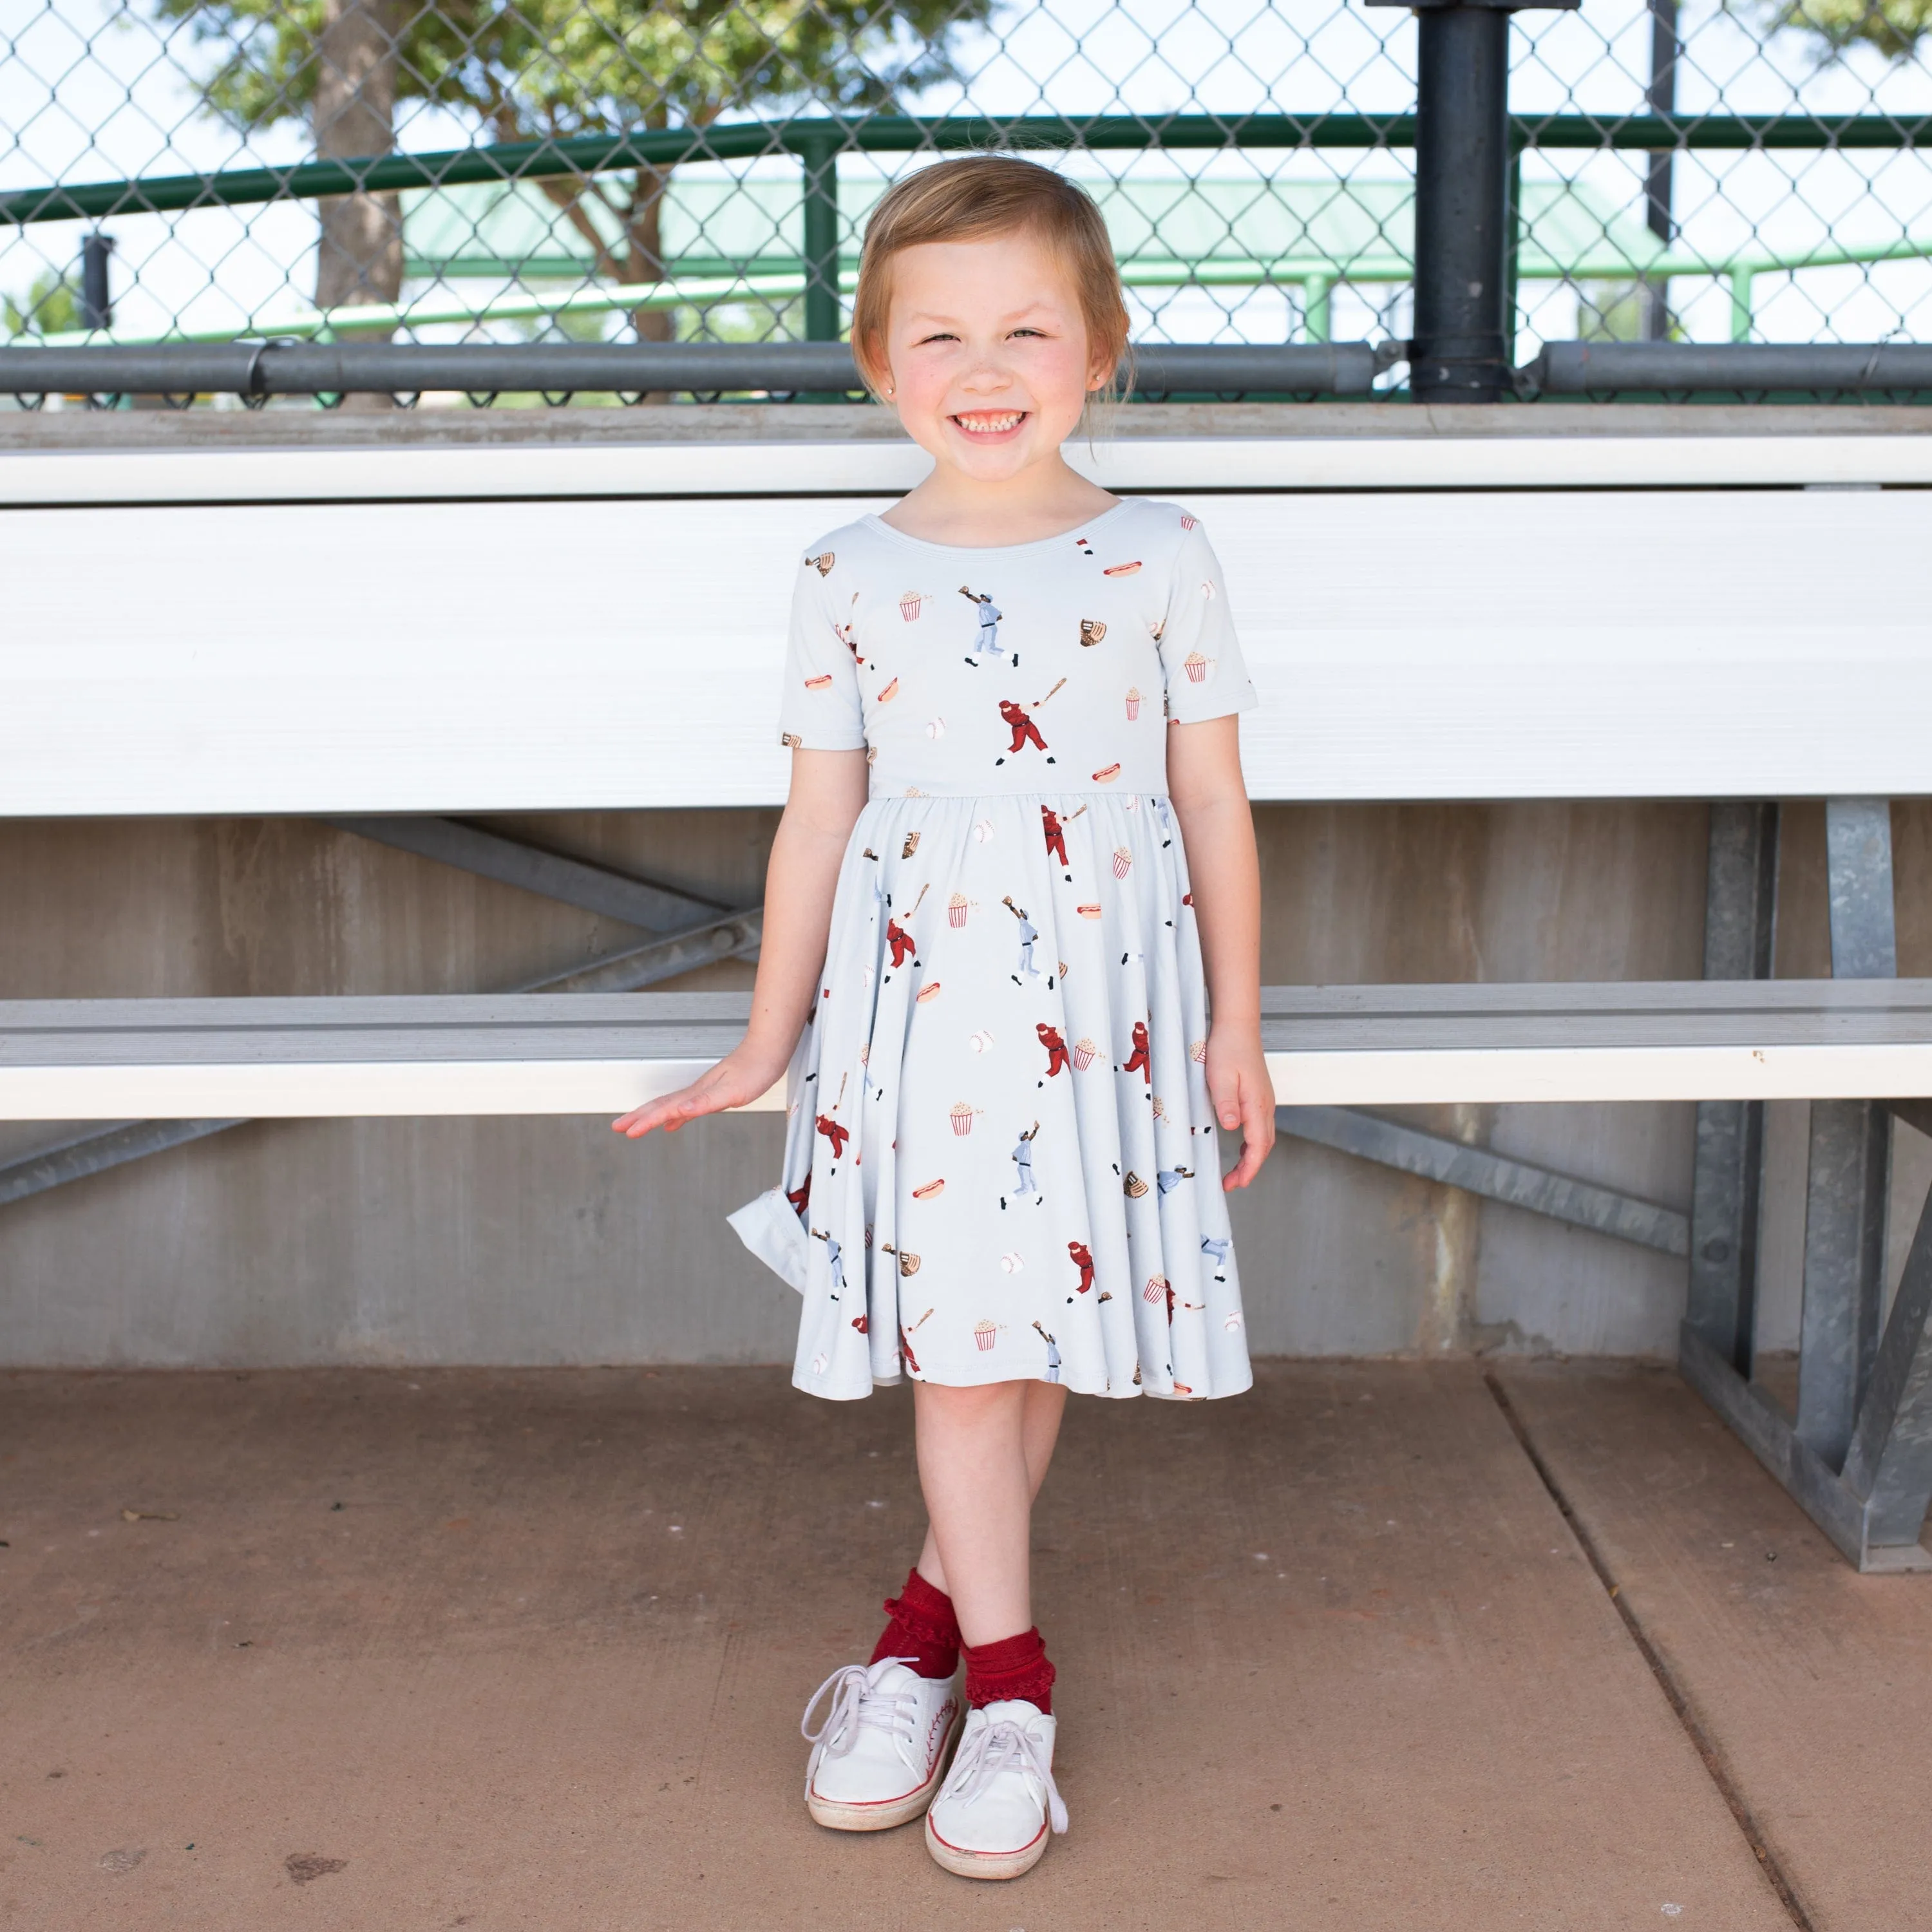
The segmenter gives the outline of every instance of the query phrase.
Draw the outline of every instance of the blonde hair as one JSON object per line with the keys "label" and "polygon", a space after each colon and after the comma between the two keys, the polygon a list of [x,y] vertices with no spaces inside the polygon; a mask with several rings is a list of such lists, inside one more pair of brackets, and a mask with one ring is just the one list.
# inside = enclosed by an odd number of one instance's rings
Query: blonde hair
{"label": "blonde hair", "polygon": [[[935,164],[898,181],[878,202],[867,223],[854,304],[850,344],[860,374],[874,394],[881,394],[887,370],[884,352],[891,296],[891,262],[900,251],[922,244],[983,240],[1026,230],[1036,235],[1071,274],[1093,360],[1115,371],[1128,355],[1129,319],[1110,238],[1097,204],[1078,184],[1038,164],[1008,155],[975,154]],[[1112,375],[1102,396],[1111,394],[1119,377]]]}

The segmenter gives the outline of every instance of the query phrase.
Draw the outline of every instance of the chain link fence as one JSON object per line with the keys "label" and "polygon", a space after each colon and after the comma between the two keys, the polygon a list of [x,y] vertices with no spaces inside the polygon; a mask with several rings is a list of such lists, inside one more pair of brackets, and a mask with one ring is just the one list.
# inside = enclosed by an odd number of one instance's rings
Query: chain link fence
{"label": "chain link fence", "polygon": [[[0,0],[0,340],[18,346],[235,341],[770,344],[838,338],[867,212],[892,179],[942,152],[980,146],[1038,151],[1094,190],[1113,230],[1141,344],[1401,343],[1410,332],[1418,26],[1406,9],[1343,0]],[[1514,360],[1528,363],[1549,342],[1911,344],[1932,315],[1932,0],[1591,0],[1579,10],[1517,12],[1510,26]],[[1402,380],[1392,351],[1378,382]]]}

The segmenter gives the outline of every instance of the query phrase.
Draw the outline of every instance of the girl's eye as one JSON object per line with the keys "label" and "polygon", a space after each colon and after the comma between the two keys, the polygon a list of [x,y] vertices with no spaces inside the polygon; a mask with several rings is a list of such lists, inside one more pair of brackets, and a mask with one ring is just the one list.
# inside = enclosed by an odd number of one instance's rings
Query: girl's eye
{"label": "girl's eye", "polygon": [[957,337],[950,332],[938,332],[918,339],[916,346],[926,346],[930,344],[958,340]]}
{"label": "girl's eye", "polygon": [[1036,327],[1026,326],[1015,330],[1011,333],[1016,336],[1029,336],[1045,339],[1046,332]]}

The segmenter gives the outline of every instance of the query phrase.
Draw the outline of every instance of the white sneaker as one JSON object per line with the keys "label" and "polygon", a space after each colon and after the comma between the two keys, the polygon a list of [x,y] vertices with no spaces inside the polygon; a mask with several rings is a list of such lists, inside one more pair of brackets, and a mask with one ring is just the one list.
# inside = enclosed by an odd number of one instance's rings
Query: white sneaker
{"label": "white sneaker", "polygon": [[[808,1766],[805,1795],[812,1816],[822,1826],[848,1831],[880,1831],[908,1822],[927,1808],[943,1775],[948,1748],[958,1731],[962,1706],[954,1681],[923,1678],[904,1660],[887,1658],[869,1666],[845,1666],[828,1678],[808,1703],[801,1723],[801,1733],[814,1745]],[[829,1694],[831,1707],[818,1730],[810,1728],[813,1713]]]}
{"label": "white sneaker", "polygon": [[1051,1774],[1056,1720],[1028,1701],[1005,1700],[970,1712],[950,1772],[926,1816],[927,1847],[937,1863],[956,1874],[977,1879],[1003,1880],[1016,1877],[1031,1868],[1045,1852],[1048,1832],[1065,1833],[1068,1818]]}

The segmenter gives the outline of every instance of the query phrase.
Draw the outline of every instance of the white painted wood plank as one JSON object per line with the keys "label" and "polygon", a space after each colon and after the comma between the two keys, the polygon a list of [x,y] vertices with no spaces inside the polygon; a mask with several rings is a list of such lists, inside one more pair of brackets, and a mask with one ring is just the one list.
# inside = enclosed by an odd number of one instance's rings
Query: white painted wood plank
{"label": "white painted wood plank", "polygon": [[[885,498],[54,509],[0,513],[7,619],[0,634],[0,815],[454,812],[771,804],[782,800],[788,767],[772,728],[794,559],[815,535]],[[1932,792],[1932,617],[1922,592],[1925,500],[1915,492],[1612,492],[1228,496],[1203,505],[1264,703],[1244,724],[1250,790],[1258,799],[1789,796]]]}
{"label": "white painted wood plank", "polygon": [[[0,1119],[82,1120],[152,1118],[616,1114],[689,1082],[712,1063],[709,1060],[454,1060],[423,1063],[266,1062],[250,1065],[0,1069]],[[1274,1052],[1266,1057],[1282,1104],[1385,1106],[1435,1104],[1914,1096],[1932,1092],[1932,1046],[1906,1047],[1433,1050],[1423,1047],[1380,1052]],[[746,1111],[783,1111],[784,1090],[778,1087]]]}
{"label": "white painted wood plank", "polygon": [[[0,504],[94,504],[628,496],[898,494],[926,474],[929,460],[909,442],[844,440],[320,448],[317,448],[0,452]],[[1136,491],[1660,487],[1670,488],[1859,483],[1932,484],[1932,436],[1910,434],[1483,435],[1410,432],[1321,437],[1118,436],[1069,444],[1069,460],[1108,487]]]}
{"label": "white painted wood plank", "polygon": [[[695,1079],[710,1060],[451,1060],[416,1064],[387,1062],[0,1070],[0,1120],[95,1120],[157,1118],[616,1114]],[[1932,1092],[1932,1046],[1870,1048],[1433,1051],[1425,1048],[1376,1053],[1276,1052],[1267,1058],[1282,1104],[1385,1106],[1453,1103],[1888,1097]],[[783,1111],[782,1087],[744,1111]]]}
{"label": "white painted wood plank", "polygon": [[[241,1066],[4,1070],[0,1072],[0,1119],[93,1120],[581,1114],[617,1114],[689,1083],[713,1063],[708,1060],[455,1061],[423,1064],[280,1064]],[[784,1110],[781,1088],[747,1111]]]}
{"label": "white painted wood plank", "polygon": [[1376,1106],[1546,1102],[1694,1101],[1708,1099],[1882,1098],[1921,1095],[1932,1080],[1932,1044],[1763,1048],[1720,1046],[1690,1048],[1524,1048],[1449,1049],[1421,1046],[1378,1052],[1271,1052],[1266,1056],[1280,1104]]}
{"label": "white painted wood plank", "polygon": [[[0,1118],[74,1120],[250,1116],[614,1113],[686,1082],[736,1042],[748,1003],[741,994],[182,1001],[11,1002],[0,1004]],[[1888,1097],[1932,1094],[1932,981],[1743,987],[1724,982],[1547,987],[1268,989],[1263,1024],[1279,1098],[1286,1104],[1409,1105],[1455,1102],[1691,1100],[1702,1098]],[[757,1105],[782,1106],[776,1090]]]}

